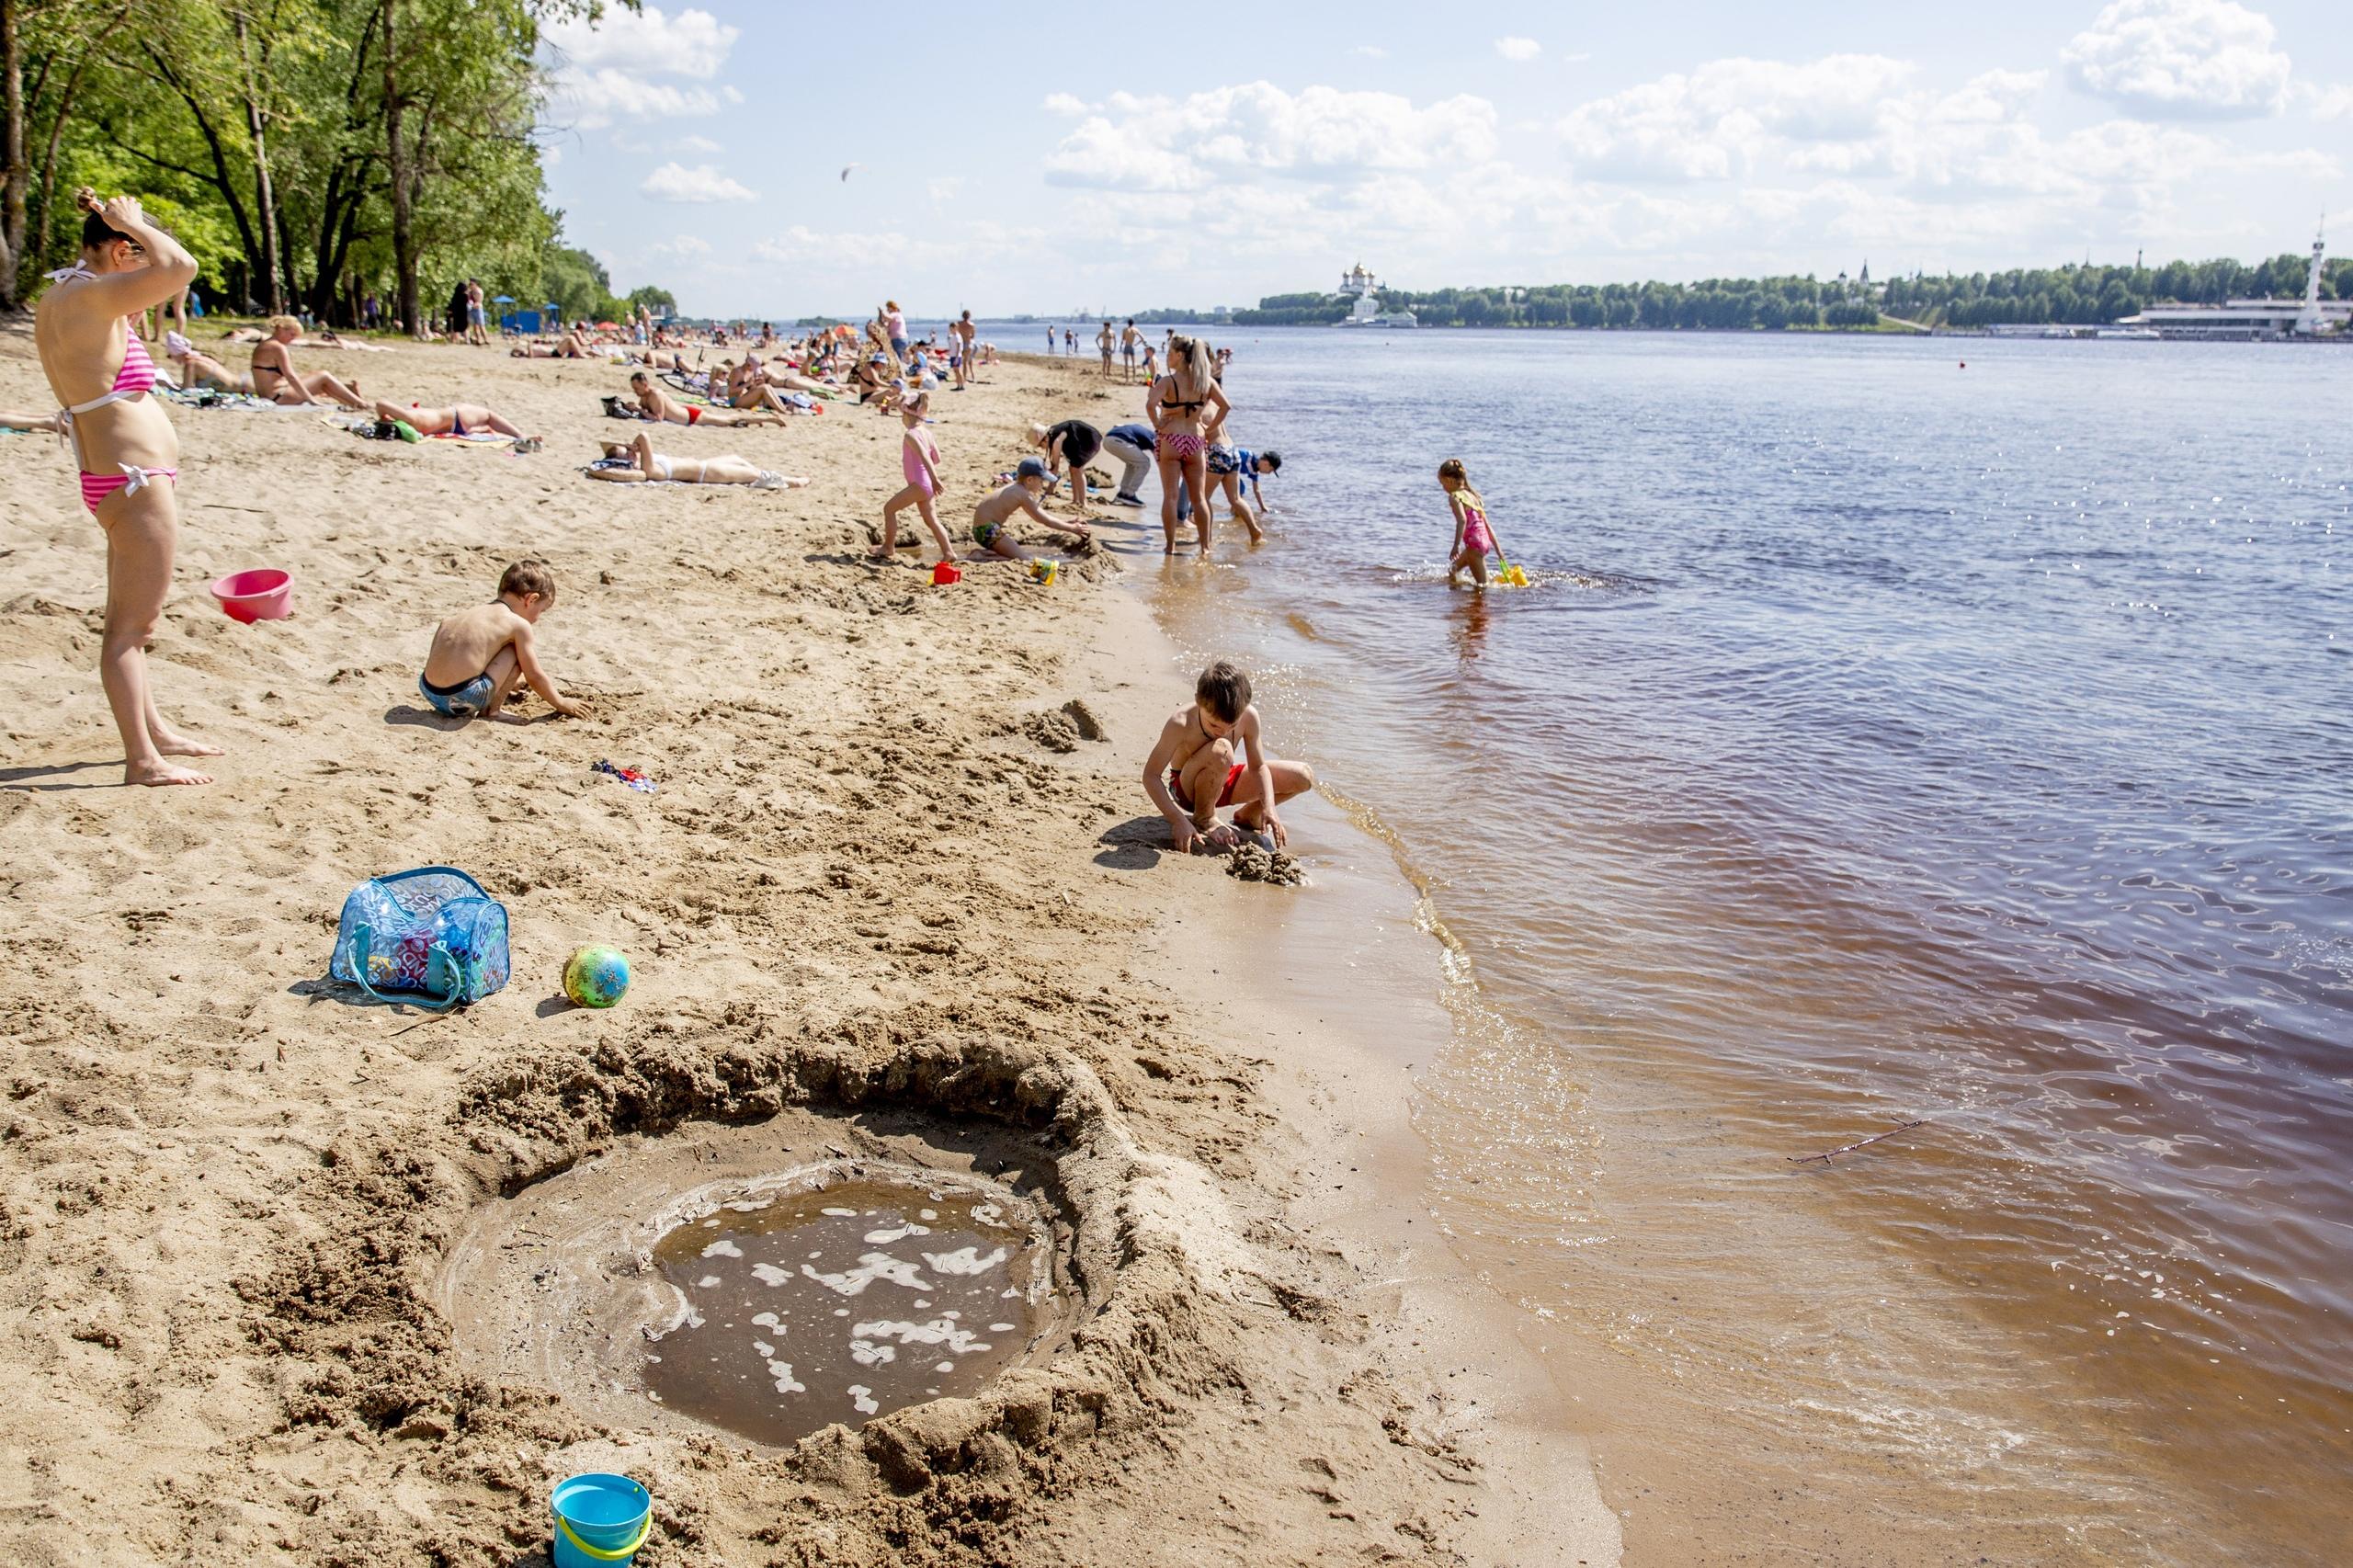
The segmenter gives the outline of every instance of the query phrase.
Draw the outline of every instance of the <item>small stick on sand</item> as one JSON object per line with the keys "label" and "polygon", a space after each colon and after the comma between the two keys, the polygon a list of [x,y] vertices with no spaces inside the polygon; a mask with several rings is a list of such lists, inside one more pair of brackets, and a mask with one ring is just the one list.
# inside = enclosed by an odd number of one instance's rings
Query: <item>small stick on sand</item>
{"label": "small stick on sand", "polygon": [[1827,1152],[1802,1156],[1788,1157],[1788,1163],[1808,1163],[1819,1160],[1826,1165],[1839,1155],[1848,1153],[1907,1131],[1927,1125],[1926,1118],[1905,1122],[1875,1135]]}

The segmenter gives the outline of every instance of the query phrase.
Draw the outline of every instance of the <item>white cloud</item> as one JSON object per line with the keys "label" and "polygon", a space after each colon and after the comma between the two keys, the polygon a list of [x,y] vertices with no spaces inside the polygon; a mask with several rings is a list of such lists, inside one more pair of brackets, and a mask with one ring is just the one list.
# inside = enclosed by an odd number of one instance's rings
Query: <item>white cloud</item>
{"label": "white cloud", "polygon": [[2272,47],[2277,31],[2268,17],[2227,0],[2113,0],[2088,28],[2068,43],[2063,57],[2077,87],[2145,119],[2249,118],[2277,113],[2286,100],[2290,69],[2289,57]]}
{"label": "white cloud", "polygon": [[1493,44],[1496,53],[1507,60],[1524,62],[1537,59],[1541,52],[1541,45],[1538,40],[1521,36],[1506,36],[1495,40]]}
{"label": "white cloud", "polygon": [[711,115],[720,109],[721,97],[708,88],[647,81],[616,69],[607,68],[585,74],[559,75],[551,91],[549,112],[551,117],[583,130],[602,129],[623,118],[638,120]]}
{"label": "white cloud", "polygon": [[724,150],[722,143],[709,138],[699,135],[690,134],[676,139],[670,144],[672,151],[709,154],[717,153]]}
{"label": "white cloud", "polygon": [[647,6],[641,13],[608,6],[594,24],[577,17],[559,17],[541,26],[541,41],[570,68],[585,72],[610,66],[638,75],[676,75],[707,80],[716,75],[741,32],[734,26],[719,22],[710,12],[688,8],[671,17],[657,6]]}
{"label": "white cloud", "polygon": [[719,74],[740,31],[702,10],[686,9],[673,17],[651,5],[640,13],[610,6],[594,25],[576,17],[551,20],[540,32],[549,76],[548,117],[583,130],[602,129],[621,119],[641,120],[715,114],[722,102],[740,102],[740,94],[731,86],[682,85],[663,76],[705,84]]}
{"label": "white cloud", "polygon": [[654,254],[686,259],[709,255],[712,248],[710,242],[699,234],[683,233],[654,244],[650,248]]}
{"label": "white cloud", "polygon": [[1048,96],[1040,106],[1048,113],[1064,116],[1080,116],[1093,112],[1098,108],[1065,92],[1055,92]]}
{"label": "white cloud", "polygon": [[1421,170],[1481,162],[1492,157],[1497,146],[1495,110],[1485,100],[1464,95],[1420,108],[1399,95],[1310,86],[1295,96],[1264,81],[1194,94],[1180,101],[1113,94],[1106,106],[1110,114],[1089,117],[1069,133],[1045,162],[1048,181],[1063,185],[1149,191],[1185,191],[1263,175],[1345,182],[1381,170]]}
{"label": "white cloud", "polygon": [[1687,74],[1673,74],[1581,106],[1559,123],[1560,133],[1579,172],[1598,179],[1684,180],[1728,178],[1751,174],[1768,143],[1776,138],[1827,142],[1854,141],[1875,134],[1881,106],[1916,69],[1908,62],[1872,55],[1836,55],[1802,64],[1736,58],[1707,62]]}
{"label": "white cloud", "polygon": [[697,204],[756,201],[757,194],[707,164],[689,168],[673,161],[658,167],[640,185],[640,192],[654,199],[670,202]]}
{"label": "white cloud", "polygon": [[2298,96],[2310,103],[2311,118],[2324,123],[2353,118],[2353,85],[2342,85],[2325,86],[2299,84]]}
{"label": "white cloud", "polygon": [[1379,46],[1368,45],[1359,45],[1352,48],[1348,52],[1353,56],[1372,59],[1384,59],[1388,57],[1388,51]]}

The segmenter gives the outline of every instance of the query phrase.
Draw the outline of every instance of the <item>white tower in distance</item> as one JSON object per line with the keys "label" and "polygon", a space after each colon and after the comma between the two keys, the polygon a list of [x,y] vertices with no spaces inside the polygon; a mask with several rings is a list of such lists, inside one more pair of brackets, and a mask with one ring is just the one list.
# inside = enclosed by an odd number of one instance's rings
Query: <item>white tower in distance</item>
{"label": "white tower in distance", "polygon": [[2322,330],[2323,323],[2319,294],[2325,258],[2325,213],[2321,228],[2316,233],[2302,309],[2295,322],[2294,330],[2298,335],[2315,335]]}

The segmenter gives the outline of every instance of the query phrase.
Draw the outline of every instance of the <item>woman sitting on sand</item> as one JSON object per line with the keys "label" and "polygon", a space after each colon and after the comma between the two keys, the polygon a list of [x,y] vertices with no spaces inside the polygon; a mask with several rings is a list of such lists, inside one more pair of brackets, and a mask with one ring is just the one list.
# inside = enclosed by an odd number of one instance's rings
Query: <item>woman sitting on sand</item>
{"label": "woman sitting on sand", "polygon": [[740,411],[696,406],[671,398],[642,370],[631,375],[630,384],[642,417],[650,421],[694,426],[706,424],[723,428],[764,424],[780,426],[786,422],[783,415],[763,411]]}
{"label": "woman sitting on sand", "polygon": [[764,489],[795,488],[808,485],[810,480],[758,469],[747,460],[734,454],[705,459],[675,458],[654,452],[649,434],[642,433],[631,444],[599,443],[604,457],[585,471],[592,479],[619,483],[663,483],[745,485]]}
{"label": "woman sitting on sand", "polygon": [[413,403],[405,407],[380,399],[373,406],[379,420],[403,421],[426,437],[445,435],[462,437],[490,433],[521,440],[537,440],[487,406],[461,404],[435,408]]}
{"label": "woman sitting on sand", "polygon": [[330,399],[347,409],[362,410],[369,405],[359,397],[356,382],[347,384],[328,371],[302,372],[294,366],[289,348],[301,337],[301,323],[291,315],[271,317],[271,336],[255,347],[252,364],[253,392],[261,398],[284,405],[300,406]]}

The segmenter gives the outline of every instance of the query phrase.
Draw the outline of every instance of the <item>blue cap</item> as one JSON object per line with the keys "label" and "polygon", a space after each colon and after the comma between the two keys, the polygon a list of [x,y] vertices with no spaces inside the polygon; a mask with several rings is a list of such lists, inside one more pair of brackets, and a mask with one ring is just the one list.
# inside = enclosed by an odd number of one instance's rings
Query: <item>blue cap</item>
{"label": "blue cap", "polygon": [[1049,472],[1046,466],[1040,460],[1034,458],[1024,458],[1018,462],[1016,472],[1016,478],[1049,478]]}

